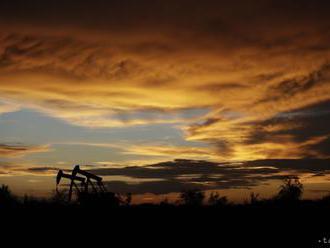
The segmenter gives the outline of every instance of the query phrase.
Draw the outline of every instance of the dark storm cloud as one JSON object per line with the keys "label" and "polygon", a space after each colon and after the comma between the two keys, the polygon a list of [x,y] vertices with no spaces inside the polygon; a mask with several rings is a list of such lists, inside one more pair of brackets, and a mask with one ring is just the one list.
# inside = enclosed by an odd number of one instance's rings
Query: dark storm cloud
{"label": "dark storm cloud", "polygon": [[[125,181],[111,180],[105,182],[108,188],[115,192],[149,193],[164,194],[174,192],[179,192],[185,189],[191,189],[198,188],[204,190],[228,189],[241,188],[247,188],[267,182],[269,180],[282,180],[288,177],[305,171],[307,167],[304,163],[300,168],[300,160],[293,161],[287,166],[286,160],[282,166],[282,160],[272,161],[253,161],[240,164],[224,163],[221,164],[207,161],[181,160],[177,160],[173,162],[167,162],[141,167],[109,168],[89,170],[91,172],[101,176],[123,176],[137,179],[141,182],[131,183]],[[311,170],[316,172],[329,167],[320,167],[319,170]],[[297,172],[292,172],[294,170]]]}
{"label": "dark storm cloud", "polygon": [[282,171],[292,170],[297,172],[298,173],[305,172],[309,172],[313,173],[317,176],[321,173],[327,174],[329,172],[330,168],[330,159],[297,159],[299,160],[291,159],[270,159],[266,160],[261,160],[251,161],[245,162],[245,165],[249,167],[250,166],[272,166]]}
{"label": "dark storm cloud", "polygon": [[[98,168],[87,170],[90,172],[98,175],[104,178],[104,183],[109,190],[119,193],[125,193],[142,194],[147,193],[160,194],[175,193],[190,189],[212,190],[231,189],[247,189],[262,184],[266,184],[271,180],[283,180],[289,177],[298,177],[304,173],[310,173],[309,177],[317,177],[329,175],[330,169],[330,159],[274,159],[250,161],[239,163],[219,163],[197,160],[178,160],[170,162],[165,162],[144,166],[116,168]],[[51,173],[53,176],[59,168],[51,167],[32,167],[25,170],[26,172],[38,175],[45,173]],[[106,176],[115,177],[114,180]],[[23,168],[17,169],[24,172]],[[123,177],[123,179],[118,179],[118,177]]]}
{"label": "dark storm cloud", "polygon": [[[100,78],[108,78],[119,79],[123,75],[128,76],[135,68],[135,62],[125,59],[118,60],[113,58],[111,52],[102,50],[103,45],[92,43],[88,43],[65,37],[53,37],[41,34],[37,35],[11,34],[0,36],[0,70],[4,73],[16,72],[17,73],[38,73],[46,75],[60,76],[64,79],[71,79],[79,82],[93,77]],[[104,61],[104,55],[108,55],[108,59]]]}
{"label": "dark storm cloud", "polygon": [[283,137],[289,137],[290,141],[294,142],[301,145],[300,149],[302,154],[307,157],[312,156],[313,151],[316,157],[321,155],[326,157],[330,156],[329,138],[330,136],[330,101],[326,101],[320,103],[287,112],[280,113],[273,117],[265,121],[253,124],[254,128],[246,141],[246,144],[261,144],[267,142],[274,142],[280,143],[284,141]]}
{"label": "dark storm cloud", "polygon": [[[297,141],[304,141],[308,140],[313,137],[326,136],[330,134],[330,101],[324,102],[287,112],[280,113],[272,118],[267,120],[260,123],[255,123],[257,127],[249,142],[264,142],[268,137],[270,141],[273,138],[270,136],[292,135],[293,139]],[[281,125],[286,127],[285,128],[276,130],[277,126],[281,127]],[[268,126],[271,131],[267,132],[266,130]],[[270,129],[274,126],[274,130]]]}
{"label": "dark storm cloud", "polygon": [[315,144],[310,144],[303,147],[304,150],[307,155],[309,151],[316,151],[317,153],[326,157],[330,157],[330,138],[328,135],[326,138],[319,142]]}
{"label": "dark storm cloud", "polygon": [[327,62],[319,68],[311,73],[305,76],[298,78],[287,79],[278,83],[276,86],[270,88],[267,96],[262,100],[258,103],[262,103],[272,101],[277,101],[282,98],[288,98],[292,97],[297,94],[302,93],[320,85],[321,84],[329,84],[330,80],[330,64]]}
{"label": "dark storm cloud", "polygon": [[[146,31],[171,32],[177,30],[179,36],[189,33],[201,39],[205,37],[213,39],[225,39],[236,44],[242,43],[257,44],[265,46],[282,45],[290,42],[291,38],[302,32],[294,32],[286,36],[278,36],[270,42],[269,37],[260,35],[270,34],[267,30],[270,25],[278,31],[285,28],[281,24],[295,24],[301,22],[307,24],[317,24],[321,26],[328,26],[324,22],[328,17],[329,3],[320,0],[312,1],[299,1],[293,0],[287,1],[263,0],[265,1],[256,0],[244,1],[240,0],[230,1],[217,1],[211,0],[201,1],[181,0],[177,1],[145,0],[136,1],[132,0],[98,0],[94,1],[80,0],[65,1],[61,0],[51,0],[47,1],[37,0],[24,1],[20,0],[9,0],[0,2],[0,19],[2,23],[9,24],[21,23],[35,25],[43,25],[51,27],[67,26],[80,27],[91,29],[108,30],[124,32],[133,30]],[[263,31],[257,37],[253,31]]]}
{"label": "dark storm cloud", "polygon": [[[146,193],[161,194],[176,193],[191,189],[212,190],[221,189],[248,188],[257,185],[256,181],[243,179],[233,180],[229,182],[225,181],[217,180],[217,182],[213,183],[214,180],[205,180],[207,179],[200,180],[196,180],[192,182],[175,179],[170,179],[170,180],[147,182],[143,182],[136,184],[132,184],[121,181],[111,181],[104,183],[110,191],[123,193],[142,194]],[[214,185],[209,185],[211,181]],[[286,177],[282,177],[283,180]]]}

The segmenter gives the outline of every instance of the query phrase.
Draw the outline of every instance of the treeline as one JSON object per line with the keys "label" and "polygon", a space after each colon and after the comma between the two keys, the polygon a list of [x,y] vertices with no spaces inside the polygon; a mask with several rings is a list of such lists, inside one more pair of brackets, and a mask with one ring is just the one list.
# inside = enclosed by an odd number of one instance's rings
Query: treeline
{"label": "treeline", "polygon": [[222,196],[216,192],[211,193],[207,198],[205,193],[199,189],[187,190],[181,192],[177,201],[173,203],[166,199],[158,204],[150,204],[132,205],[132,194],[123,195],[110,192],[100,193],[78,193],[73,201],[67,202],[67,191],[55,191],[50,198],[38,198],[26,195],[23,197],[18,197],[11,192],[8,186],[4,185],[0,186],[0,208],[59,208],[63,207],[68,208],[94,207],[105,208],[113,207],[124,208],[138,208],[145,207],[168,208],[178,208],[182,207],[199,208],[223,208],[246,207],[273,207],[302,206],[330,206],[330,195],[324,197],[318,200],[302,200],[304,188],[302,183],[297,179],[286,179],[280,187],[278,192],[274,197],[267,199],[260,198],[259,194],[251,193],[250,198],[246,200],[241,204],[235,204],[230,202],[226,196]]}

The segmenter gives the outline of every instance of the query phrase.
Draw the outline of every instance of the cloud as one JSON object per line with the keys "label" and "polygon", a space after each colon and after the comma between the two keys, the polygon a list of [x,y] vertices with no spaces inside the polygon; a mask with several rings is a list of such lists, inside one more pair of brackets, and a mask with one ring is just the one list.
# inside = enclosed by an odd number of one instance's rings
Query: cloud
{"label": "cloud", "polygon": [[[227,162],[221,163],[207,161],[203,160],[178,159],[173,161],[155,163],[150,165],[122,167],[110,165],[96,166],[82,166],[90,172],[103,177],[104,184],[110,190],[117,193],[124,193],[143,194],[147,193],[160,194],[176,193],[189,189],[213,190],[236,189],[250,189],[256,186],[282,181],[288,177],[300,177],[304,183],[309,183],[316,179],[327,182],[330,170],[329,163],[329,159],[275,159],[248,161],[240,163]],[[38,166],[31,164],[26,164],[23,166],[19,166],[9,163],[0,163],[0,172],[5,176],[15,176],[19,175],[38,176],[52,176],[53,179],[59,169],[66,169],[52,166]]]}
{"label": "cloud", "polygon": [[220,117],[207,117],[204,121],[186,128],[186,136],[188,140],[203,141],[208,143],[218,148],[218,155],[229,159],[248,160],[252,158],[260,159],[267,158],[304,158],[308,157],[329,158],[329,150],[327,146],[327,140],[329,139],[330,131],[328,123],[330,114],[329,109],[329,101],[326,100],[287,111],[282,112],[269,116],[267,115],[262,118],[252,119],[248,116],[240,115],[236,113],[227,113],[224,111],[214,114]]}
{"label": "cloud", "polygon": [[0,144],[0,157],[4,158],[19,157],[24,156],[28,154],[35,153],[47,152],[49,151],[49,147],[47,146],[28,146],[16,144]]}
{"label": "cloud", "polygon": [[328,84],[330,79],[330,64],[326,63],[319,68],[307,75],[300,78],[287,79],[281,82],[277,85],[269,89],[269,95],[264,99],[260,102],[276,101],[281,99],[290,98],[300,93],[303,93],[307,91],[311,90],[321,84]]}
{"label": "cloud", "polygon": [[0,115],[2,114],[14,112],[18,111],[20,109],[18,105],[16,104],[11,103],[7,102],[4,102],[0,101]]}
{"label": "cloud", "polygon": [[[148,162],[152,161],[156,159],[158,161],[165,158],[172,159],[178,158],[187,159],[203,159],[216,160],[221,158],[218,155],[216,150],[209,147],[201,147],[182,145],[156,144],[153,142],[149,142],[150,144],[146,142],[133,144],[128,142],[110,143],[102,143],[80,142],[68,142],[64,143],[57,143],[51,145],[62,145],[83,146],[87,146],[103,148],[116,149],[120,153],[124,155],[135,155],[143,157],[149,157],[144,160],[130,161],[126,161],[130,163],[137,163],[141,165],[142,162]],[[99,162],[96,164],[109,164],[106,162]],[[154,157],[154,159],[150,159],[150,157]]]}
{"label": "cloud", "polygon": [[[175,125],[183,130],[187,141],[203,141],[211,147],[208,151],[199,147],[179,150],[190,156],[216,157],[229,160],[244,160],[274,158],[296,158],[308,156],[326,157],[327,152],[319,148],[329,135],[325,132],[321,135],[304,135],[302,126],[310,125],[309,130],[317,130],[318,123],[301,118],[299,123],[284,121],[275,125],[266,123],[281,115],[329,100],[329,62],[330,58],[329,3],[320,0],[308,1],[245,1],[165,1],[94,1],[46,1],[33,0],[28,3],[13,0],[0,2],[0,100],[11,103],[14,107],[0,105],[0,113],[23,108],[31,108],[74,125],[95,128],[108,128],[160,124]],[[172,148],[149,148],[135,148],[134,152],[158,155],[175,154]],[[184,111],[197,111],[193,117],[187,117]],[[208,113],[199,114],[200,108]]]}
{"label": "cloud", "polygon": [[39,174],[40,173],[46,173],[50,174],[49,173],[53,174],[58,172],[60,169],[61,168],[53,167],[30,167],[32,168],[28,168],[26,171],[33,173]]}
{"label": "cloud", "polygon": [[203,147],[173,146],[161,145],[157,146],[155,145],[151,146],[145,145],[135,145],[131,146],[126,146],[126,148],[122,147],[124,154],[130,154],[148,156],[154,156],[167,157],[174,158],[172,157],[189,158],[201,158],[212,159],[218,158],[217,153],[208,147]]}
{"label": "cloud", "polygon": [[[288,154],[292,153],[294,156],[307,157],[329,157],[330,152],[327,144],[330,134],[329,123],[330,119],[329,104],[329,100],[312,105],[286,112],[281,113],[271,118],[261,122],[251,124],[254,128],[245,142],[245,145],[270,143],[283,144],[283,148]],[[292,147],[286,145],[290,143]]]}
{"label": "cloud", "polygon": [[297,160],[291,159],[281,159],[283,160],[277,159],[268,159],[270,160],[265,160],[249,161],[244,164],[247,166],[272,166],[279,169],[280,170],[293,170],[299,173],[306,172],[311,172],[316,174],[314,175],[318,175],[318,173],[323,173],[327,174],[330,168],[329,164],[330,160],[328,159],[301,159]]}
{"label": "cloud", "polygon": [[[240,188],[248,188],[268,182],[271,180],[282,180],[290,176],[319,175],[320,171],[328,175],[329,165],[329,160],[311,159],[308,160],[264,160],[250,161],[243,163],[217,163],[198,160],[176,160],[172,162],[164,162],[146,166],[115,168],[103,168],[90,170],[90,172],[106,177],[107,175],[111,177],[104,181],[108,188],[113,191],[122,193],[129,192],[136,194],[150,193],[159,194],[164,194],[176,192],[181,192],[181,190],[199,188],[203,190],[214,190]],[[110,179],[114,177],[118,176],[135,179],[135,183],[124,180]]]}

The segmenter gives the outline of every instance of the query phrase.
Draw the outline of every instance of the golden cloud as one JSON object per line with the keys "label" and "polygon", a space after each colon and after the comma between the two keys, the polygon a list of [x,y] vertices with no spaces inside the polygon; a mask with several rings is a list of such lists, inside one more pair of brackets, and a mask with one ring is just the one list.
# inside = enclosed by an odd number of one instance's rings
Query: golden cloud
{"label": "golden cloud", "polygon": [[141,145],[137,146],[132,146],[124,149],[123,154],[129,154],[149,156],[154,156],[167,157],[171,159],[177,158],[196,159],[207,159],[211,160],[220,159],[219,155],[209,147],[198,147],[176,146],[168,146],[164,145],[154,146],[146,146]]}
{"label": "golden cloud", "polygon": [[5,158],[16,157],[20,157],[28,154],[35,153],[48,152],[49,150],[49,146],[46,145],[42,146],[32,146],[16,145],[4,144],[0,144],[0,157]]}
{"label": "golden cloud", "polygon": [[[82,8],[71,16],[63,10],[62,17],[56,26],[51,21],[54,16],[50,15],[48,21],[41,22],[42,17],[32,8],[25,11],[35,13],[34,19],[20,12],[26,24],[14,19],[9,23],[1,21],[9,17],[5,13],[0,20],[2,29],[0,40],[0,99],[13,105],[4,106],[2,112],[14,111],[20,108],[31,108],[76,125],[88,127],[117,127],[165,123],[182,125],[187,141],[202,141],[210,144],[213,149],[189,148],[135,148],[132,152],[160,155],[185,153],[189,156],[218,156],[236,160],[275,157],[296,157],[305,156],[297,151],[308,141],[297,141],[294,136],[286,133],[272,137],[273,133],[294,128],[292,122],[258,128],[272,138],[259,143],[248,143],[256,129],[255,125],[271,119],[278,114],[292,111],[329,100],[330,81],[330,35],[327,22],[326,3],[319,2],[310,6],[305,4],[298,10],[290,3],[267,1],[256,4],[218,4],[213,1],[200,4],[183,1],[170,9],[160,3],[148,4],[144,1],[137,6],[145,15],[145,20],[137,12],[108,3],[111,8]],[[202,109],[209,110],[208,114],[193,118],[183,117],[180,112],[186,110]],[[76,16],[103,16],[103,18],[86,18],[90,21],[76,23]],[[317,18],[311,13],[311,9],[319,9]],[[276,17],[276,10],[281,10],[281,15]],[[144,12],[144,6],[153,11]],[[319,137],[307,137],[312,141]],[[50,9],[46,3],[42,8]],[[104,14],[112,9],[113,13]],[[197,14],[194,6],[200,10]],[[66,7],[73,7],[67,2]]]}

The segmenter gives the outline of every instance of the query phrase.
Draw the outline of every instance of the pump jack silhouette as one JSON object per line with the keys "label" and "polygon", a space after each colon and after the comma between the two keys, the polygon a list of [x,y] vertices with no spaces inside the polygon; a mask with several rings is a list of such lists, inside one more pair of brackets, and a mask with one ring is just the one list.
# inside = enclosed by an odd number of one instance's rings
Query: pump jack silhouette
{"label": "pump jack silhouette", "polygon": [[[82,170],[81,170],[79,165],[76,165],[73,170],[72,172],[72,176],[75,177],[79,174],[85,176],[87,180],[85,184],[85,192],[89,193],[89,186],[92,188],[95,193],[101,192],[102,193],[106,192],[106,190],[103,184],[102,179],[103,181],[102,177],[100,177],[89,172]],[[96,187],[93,181],[94,180],[96,184]]]}
{"label": "pump jack silhouette", "polygon": [[[69,174],[65,173],[61,170],[59,170],[59,171],[56,178],[56,190],[58,193],[58,187],[60,183],[62,178],[68,179],[71,181],[70,184],[68,196],[69,203],[72,199],[73,192],[73,188],[75,188],[77,194],[88,193],[90,192],[90,188],[92,189],[94,193],[106,193],[106,189],[103,184],[102,179],[103,181],[102,177],[97,176],[89,172],[82,170],[81,170],[79,165],[76,165],[72,171],[72,174]],[[77,174],[81,175],[83,176],[77,176]]]}

